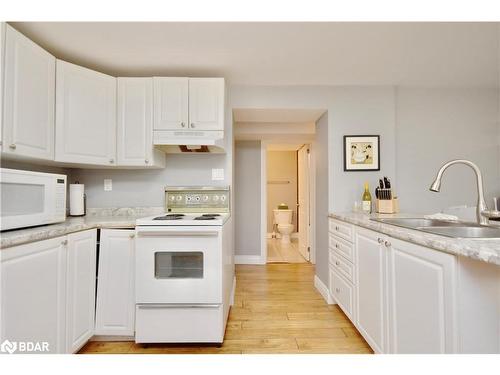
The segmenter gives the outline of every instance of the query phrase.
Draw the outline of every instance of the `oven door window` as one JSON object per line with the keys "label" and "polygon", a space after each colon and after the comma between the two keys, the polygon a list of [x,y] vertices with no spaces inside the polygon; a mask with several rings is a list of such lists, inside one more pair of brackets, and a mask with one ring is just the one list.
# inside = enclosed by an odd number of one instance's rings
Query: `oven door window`
{"label": "oven door window", "polygon": [[203,278],[203,252],[186,252],[155,252],[155,278],[160,279],[199,279]]}

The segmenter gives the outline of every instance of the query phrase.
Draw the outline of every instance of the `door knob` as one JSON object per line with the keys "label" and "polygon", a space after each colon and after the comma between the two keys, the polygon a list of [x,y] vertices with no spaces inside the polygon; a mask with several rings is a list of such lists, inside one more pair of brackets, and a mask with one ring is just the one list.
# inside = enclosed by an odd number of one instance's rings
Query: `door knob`
{"label": "door knob", "polygon": [[386,247],[390,247],[391,245],[392,244],[388,241],[385,241],[385,245]]}
{"label": "door knob", "polygon": [[181,122],[181,127],[185,127],[185,123],[183,122]]}
{"label": "door knob", "polygon": [[378,238],[378,243],[381,244],[385,241],[381,238]]}
{"label": "door knob", "polygon": [[192,127],[190,128],[195,128],[195,124],[193,123],[192,122],[190,126]]}

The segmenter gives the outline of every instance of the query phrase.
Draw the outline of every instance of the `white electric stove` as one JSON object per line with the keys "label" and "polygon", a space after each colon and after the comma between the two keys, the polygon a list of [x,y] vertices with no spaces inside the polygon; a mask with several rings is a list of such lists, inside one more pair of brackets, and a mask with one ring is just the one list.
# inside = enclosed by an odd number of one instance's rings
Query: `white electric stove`
{"label": "white electric stove", "polygon": [[136,342],[143,343],[165,342],[169,343],[184,342],[207,342],[222,343],[232,296],[234,280],[234,257],[232,249],[232,232],[230,223],[229,200],[229,187],[167,187],[165,190],[166,214],[136,220]]}

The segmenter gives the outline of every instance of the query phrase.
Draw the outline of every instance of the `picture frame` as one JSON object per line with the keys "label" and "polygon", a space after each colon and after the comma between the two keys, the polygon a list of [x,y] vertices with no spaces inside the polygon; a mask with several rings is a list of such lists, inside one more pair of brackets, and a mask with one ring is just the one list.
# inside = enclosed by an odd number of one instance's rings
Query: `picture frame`
{"label": "picture frame", "polygon": [[379,171],[380,171],[380,135],[344,135],[343,140],[344,168],[344,172]]}

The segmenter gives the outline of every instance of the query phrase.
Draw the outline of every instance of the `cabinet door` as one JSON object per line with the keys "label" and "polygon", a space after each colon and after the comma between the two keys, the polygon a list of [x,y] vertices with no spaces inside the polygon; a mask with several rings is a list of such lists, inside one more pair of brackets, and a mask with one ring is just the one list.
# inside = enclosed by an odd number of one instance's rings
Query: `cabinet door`
{"label": "cabinet door", "polygon": [[68,234],[67,292],[66,305],[66,313],[67,319],[66,328],[67,352],[72,353],[77,351],[93,336],[94,330],[95,306],[96,266],[96,229]]}
{"label": "cabinet door", "polygon": [[379,234],[368,230],[356,229],[355,238],[355,253],[356,275],[357,284],[356,291],[357,326],[359,330],[373,349],[379,353],[386,353],[387,334],[386,281],[386,249]]}
{"label": "cabinet door", "polygon": [[154,77],[154,130],[188,129],[188,78],[184,78]]}
{"label": "cabinet door", "polygon": [[224,130],[224,78],[189,78],[189,125],[190,129],[199,130]]}
{"label": "cabinet door", "polygon": [[456,318],[455,295],[456,261],[455,256],[406,242],[394,239],[390,239],[391,244],[389,253],[390,261],[390,291],[391,351],[395,353],[449,353],[456,352]]}
{"label": "cabinet door", "polygon": [[130,336],[134,335],[135,303],[135,249],[134,230],[120,230],[102,229],[100,240],[97,299],[96,324],[95,333],[101,335],[109,335]]}
{"label": "cabinet door", "polygon": [[47,52],[10,26],[6,25],[4,104],[3,152],[9,154],[41,159],[54,160],[54,126],[55,74],[56,59]]}
{"label": "cabinet door", "polygon": [[7,340],[18,343],[28,341],[33,342],[48,343],[48,350],[52,353],[64,353],[66,349],[64,333],[65,327],[66,260],[65,236],[52,239],[31,243],[1,250],[1,293],[2,297],[1,310],[2,321],[0,342]]}
{"label": "cabinet door", "polygon": [[147,166],[153,163],[153,142],[152,137],[153,127],[153,82],[152,78],[117,78],[117,161],[118,165],[141,166]]}
{"label": "cabinet door", "polygon": [[106,165],[115,165],[116,150],[116,78],[59,60],[57,60],[56,93],[56,152],[55,157],[56,161],[75,163]]}

